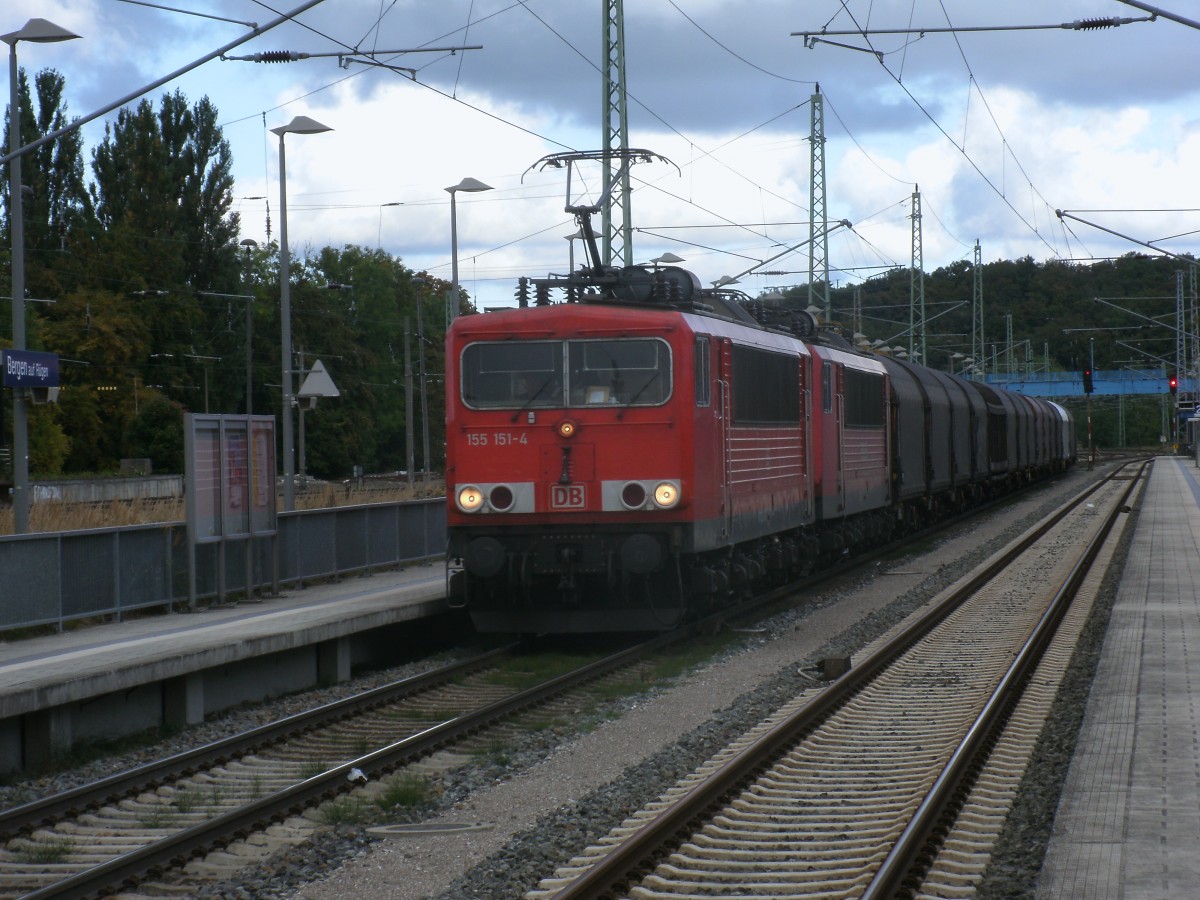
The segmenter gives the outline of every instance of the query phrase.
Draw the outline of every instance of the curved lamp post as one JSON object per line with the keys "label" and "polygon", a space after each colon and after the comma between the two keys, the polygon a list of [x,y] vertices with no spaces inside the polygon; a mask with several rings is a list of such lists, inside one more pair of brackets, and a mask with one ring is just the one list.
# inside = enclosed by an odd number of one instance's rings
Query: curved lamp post
{"label": "curved lamp post", "polygon": [[390,202],[379,204],[379,217],[377,231],[377,248],[381,248],[382,222],[383,209],[386,207],[394,207],[404,205],[404,202],[393,201],[395,202]]}
{"label": "curved lamp post", "polygon": [[[25,350],[23,198],[22,194],[21,156],[14,155],[9,164],[9,216],[12,247],[11,261],[12,345],[15,350]],[[10,103],[9,152],[15,154],[21,149],[17,56],[15,47],[19,41],[38,43],[60,42],[81,37],[44,19],[33,18],[17,31],[0,36],[1,40],[9,45]],[[28,532],[29,508],[28,471],[28,434],[27,413],[22,388],[14,389],[13,433],[13,494],[14,532],[20,534]]]}
{"label": "curved lamp post", "polygon": [[459,289],[456,213],[456,193],[460,191],[467,192],[480,192],[492,190],[492,187],[472,177],[466,177],[459,184],[445,188],[451,198],[452,277],[452,291],[447,303],[447,328],[458,315]]}
{"label": "curved lamp post", "polygon": [[287,234],[285,134],[313,134],[327,132],[333,129],[305,116],[297,116],[286,125],[270,129],[279,139],[280,219],[280,263],[282,400],[282,429],[284,476],[284,511],[292,511],[295,507],[295,459],[292,409],[295,402],[294,395],[290,308],[290,262]]}
{"label": "curved lamp post", "polygon": [[247,238],[240,242],[244,257],[245,302],[246,306],[245,323],[245,413],[247,417],[252,416],[252,345],[254,301],[250,270],[254,252],[258,247],[257,241]]}

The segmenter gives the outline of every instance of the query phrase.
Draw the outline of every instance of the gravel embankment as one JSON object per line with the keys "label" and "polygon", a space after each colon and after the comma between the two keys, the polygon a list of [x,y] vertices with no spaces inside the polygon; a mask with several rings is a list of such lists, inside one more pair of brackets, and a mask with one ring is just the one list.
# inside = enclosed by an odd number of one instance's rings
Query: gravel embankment
{"label": "gravel embankment", "polygon": [[[324,900],[350,895],[363,900],[518,898],[571,855],[601,836],[812,681],[816,661],[826,656],[851,655],[1048,514],[1092,474],[1077,471],[904,560],[877,564],[825,588],[800,609],[775,616],[739,650],[699,670],[676,685],[628,703],[620,718],[558,746],[531,741],[508,771],[461,773],[481,790],[468,789],[458,776],[450,777],[441,810],[430,824],[480,824],[486,830],[371,840],[365,835],[341,835],[352,858],[330,873],[328,857],[317,863],[307,855],[307,884],[292,891],[283,888],[289,873],[278,868],[244,895]],[[1001,864],[1006,876],[990,896],[1015,896],[1003,885],[1030,883],[1036,875],[1065,767],[1029,793],[1012,851]],[[1045,742],[1068,760],[1077,721]],[[1091,669],[1074,687],[1086,694]]]}

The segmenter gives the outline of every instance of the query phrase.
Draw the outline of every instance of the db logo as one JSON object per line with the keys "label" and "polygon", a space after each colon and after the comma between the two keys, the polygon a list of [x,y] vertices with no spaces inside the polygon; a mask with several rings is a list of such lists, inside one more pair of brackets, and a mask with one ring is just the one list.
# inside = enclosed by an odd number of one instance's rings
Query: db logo
{"label": "db logo", "polygon": [[556,484],[551,486],[551,497],[550,504],[552,509],[583,509],[586,505],[585,487],[581,484]]}

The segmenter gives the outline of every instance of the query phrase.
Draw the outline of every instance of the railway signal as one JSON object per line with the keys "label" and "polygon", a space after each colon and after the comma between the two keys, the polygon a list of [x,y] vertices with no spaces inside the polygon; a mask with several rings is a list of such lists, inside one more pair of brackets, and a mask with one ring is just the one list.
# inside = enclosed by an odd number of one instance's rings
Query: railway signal
{"label": "railway signal", "polygon": [[1177,395],[1178,383],[1177,376],[1173,374],[1169,378],[1169,390],[1172,395]]}
{"label": "railway signal", "polygon": [[1084,368],[1082,375],[1084,393],[1089,394],[1093,393],[1093,373],[1091,368]]}

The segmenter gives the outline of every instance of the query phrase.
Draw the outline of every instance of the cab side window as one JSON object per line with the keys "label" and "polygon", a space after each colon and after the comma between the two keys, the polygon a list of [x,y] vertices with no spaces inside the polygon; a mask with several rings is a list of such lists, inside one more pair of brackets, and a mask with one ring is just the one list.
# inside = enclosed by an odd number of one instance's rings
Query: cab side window
{"label": "cab side window", "polygon": [[695,403],[697,407],[706,407],[710,405],[711,399],[710,368],[710,357],[709,337],[696,337],[694,349],[695,395]]}

